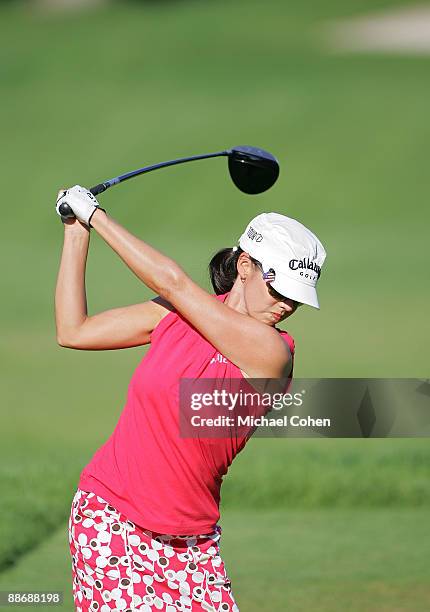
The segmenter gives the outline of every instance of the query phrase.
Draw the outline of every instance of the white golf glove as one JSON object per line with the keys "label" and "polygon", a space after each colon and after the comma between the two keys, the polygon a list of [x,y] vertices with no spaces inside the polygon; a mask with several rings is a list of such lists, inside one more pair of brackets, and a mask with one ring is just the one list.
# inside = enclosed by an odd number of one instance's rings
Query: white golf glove
{"label": "white golf glove", "polygon": [[63,192],[58,199],[56,205],[56,210],[58,215],[62,216],[59,210],[60,204],[68,204],[77,219],[91,228],[90,222],[92,216],[99,206],[98,202],[94,195],[88,190],[76,184],[75,186]]}

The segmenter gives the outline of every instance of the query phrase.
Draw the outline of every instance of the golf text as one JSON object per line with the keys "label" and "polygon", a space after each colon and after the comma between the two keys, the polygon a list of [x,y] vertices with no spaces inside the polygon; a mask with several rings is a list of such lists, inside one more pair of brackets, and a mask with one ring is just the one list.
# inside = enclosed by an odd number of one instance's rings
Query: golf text
{"label": "golf text", "polygon": [[280,410],[285,407],[292,406],[300,407],[303,403],[302,393],[297,393],[293,394],[287,393],[256,393],[240,391],[233,393],[227,391],[223,389],[204,393],[191,393],[191,408],[196,411],[206,407],[213,407],[211,406],[223,407],[229,410],[233,410],[237,407],[242,406],[260,406],[276,410]]}

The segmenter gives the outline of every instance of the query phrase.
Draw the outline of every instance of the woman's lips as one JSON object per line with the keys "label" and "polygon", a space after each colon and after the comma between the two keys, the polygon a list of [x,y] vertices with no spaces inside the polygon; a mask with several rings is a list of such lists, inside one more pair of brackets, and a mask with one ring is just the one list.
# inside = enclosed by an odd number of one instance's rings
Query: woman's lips
{"label": "woman's lips", "polygon": [[272,316],[277,323],[281,318],[281,315],[276,313],[271,313]]}

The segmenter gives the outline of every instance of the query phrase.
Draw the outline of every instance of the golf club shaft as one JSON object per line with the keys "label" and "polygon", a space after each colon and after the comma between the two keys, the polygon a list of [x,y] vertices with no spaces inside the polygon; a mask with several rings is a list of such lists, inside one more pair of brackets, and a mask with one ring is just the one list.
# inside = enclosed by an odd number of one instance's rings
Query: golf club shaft
{"label": "golf club shaft", "polygon": [[[123,174],[99,184],[91,188],[90,187],[90,192],[95,196],[103,192],[112,186],[129,179],[154,170],[186,162],[228,155],[229,151],[225,150],[217,153],[206,154],[171,160],[148,166]],[[67,204],[62,204],[60,207],[61,216],[68,217],[73,216],[73,212]]]}

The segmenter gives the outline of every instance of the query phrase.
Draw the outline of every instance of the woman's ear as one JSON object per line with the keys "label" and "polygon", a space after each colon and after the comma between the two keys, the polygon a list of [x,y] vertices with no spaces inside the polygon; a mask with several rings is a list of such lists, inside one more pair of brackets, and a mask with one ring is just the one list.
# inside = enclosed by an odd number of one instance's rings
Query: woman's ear
{"label": "woman's ear", "polygon": [[247,277],[250,273],[252,269],[252,262],[249,255],[244,252],[240,254],[237,264],[237,272],[243,283]]}

